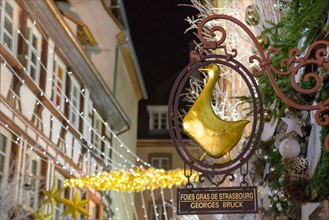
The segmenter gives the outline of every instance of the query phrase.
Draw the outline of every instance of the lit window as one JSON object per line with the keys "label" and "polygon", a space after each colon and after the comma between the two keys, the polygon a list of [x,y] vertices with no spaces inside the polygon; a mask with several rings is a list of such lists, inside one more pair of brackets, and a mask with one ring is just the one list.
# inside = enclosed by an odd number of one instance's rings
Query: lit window
{"label": "lit window", "polygon": [[6,181],[9,168],[9,161],[10,145],[10,141],[7,137],[8,134],[9,136],[9,133],[5,135],[2,133],[0,133],[0,186],[2,182],[2,181]]}
{"label": "lit window", "polygon": [[93,131],[92,134],[92,142],[95,147],[101,150],[101,144],[102,144],[100,136],[102,135],[102,123],[99,117],[96,113],[94,113],[93,122],[94,133]]}
{"label": "lit window", "polygon": [[79,119],[80,101],[80,86],[75,78],[72,75],[71,79],[70,94],[70,100],[71,104],[69,110],[69,119],[72,125],[77,129],[79,129]]}
{"label": "lit window", "polygon": [[53,103],[57,106],[60,106],[61,111],[64,111],[64,103],[65,87],[66,71],[66,67],[59,57],[55,54],[54,58],[53,69],[53,76],[52,95],[52,99]]}
{"label": "lit window", "polygon": [[171,165],[170,162],[170,156],[168,155],[161,156],[155,155],[151,155],[150,160],[151,165],[155,167],[156,168],[160,169],[169,170]]}
{"label": "lit window", "polygon": [[28,20],[27,25],[27,40],[28,38],[27,52],[25,57],[26,59],[26,70],[32,79],[38,84],[39,84],[40,76],[40,66],[41,48],[42,38],[40,33],[30,20]]}
{"label": "lit window", "polygon": [[149,125],[150,131],[157,132],[162,132],[167,130],[167,106],[148,106],[148,110],[150,117],[150,121]]}
{"label": "lit window", "polygon": [[1,43],[6,45],[11,52],[15,55],[17,54],[17,33],[16,29],[18,21],[18,7],[15,1],[0,1],[0,37]]}

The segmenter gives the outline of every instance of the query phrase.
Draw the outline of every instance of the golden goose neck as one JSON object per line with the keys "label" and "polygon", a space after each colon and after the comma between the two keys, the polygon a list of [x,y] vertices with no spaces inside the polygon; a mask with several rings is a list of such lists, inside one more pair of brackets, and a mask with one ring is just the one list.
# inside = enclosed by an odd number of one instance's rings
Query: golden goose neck
{"label": "golden goose neck", "polygon": [[219,71],[211,70],[209,70],[208,73],[208,77],[212,79],[217,78],[219,75]]}

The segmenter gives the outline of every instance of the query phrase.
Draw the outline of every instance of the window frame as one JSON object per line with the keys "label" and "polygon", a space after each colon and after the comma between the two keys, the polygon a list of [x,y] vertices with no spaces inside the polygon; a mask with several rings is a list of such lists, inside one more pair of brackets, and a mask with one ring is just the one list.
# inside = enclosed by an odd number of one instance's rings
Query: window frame
{"label": "window frame", "polygon": [[[55,53],[54,54],[53,60],[52,77],[53,81],[51,89],[51,99],[54,104],[56,107],[60,106],[59,108],[63,113],[64,111],[65,99],[66,79],[66,72],[67,68],[66,66],[60,57]],[[62,79],[60,80],[59,81],[58,70],[60,67],[62,70]],[[59,102],[58,104],[56,99],[59,94],[60,101]],[[58,85],[60,81],[61,84],[60,89]]]}
{"label": "window frame", "polygon": [[5,142],[4,143],[4,151],[0,151],[0,154],[4,156],[4,161],[3,172],[0,171],[1,178],[0,185],[2,181],[7,181],[8,179],[8,175],[6,175],[6,171],[8,174],[9,169],[10,155],[9,157],[11,150],[11,142],[10,140],[12,135],[6,130],[1,127],[0,125],[0,135],[4,137]]}
{"label": "window frame", "polygon": [[[0,20],[0,44],[5,43],[5,34],[9,36],[11,38],[12,42],[11,49],[7,44],[7,48],[11,51],[14,56],[17,56],[18,40],[18,36],[17,27],[19,19],[19,8],[18,4],[14,1],[1,1],[0,8],[1,15]],[[8,33],[8,32],[5,27],[5,21],[6,17],[11,23],[12,33]],[[6,5],[7,4],[8,4],[12,7],[13,11],[13,14],[11,18],[8,14],[7,14],[5,9]]]}
{"label": "window frame", "polygon": [[[93,124],[92,126],[95,131],[92,132],[92,143],[94,146],[95,147],[101,151],[102,149],[102,134],[103,124],[101,119],[98,114],[94,112],[93,115]],[[98,134],[98,135],[94,132],[96,131]],[[100,135],[101,137],[97,136]],[[100,153],[98,152],[97,152],[98,154]]]}
{"label": "window frame", "polygon": [[[167,106],[148,106],[147,108],[149,115],[149,130],[152,132],[161,132],[166,131],[168,130],[168,126],[167,117],[168,119],[167,110],[168,112]],[[154,122],[157,120],[157,123]],[[164,124],[164,128],[163,126]]]}
{"label": "window frame", "polygon": [[[42,51],[42,36],[40,32],[36,27],[31,21],[29,18],[27,21],[27,35],[29,36],[25,37],[28,39],[27,46],[27,48],[25,56],[26,64],[25,69],[26,67],[26,71],[33,80],[37,85],[41,85],[40,84],[41,64],[40,66]],[[31,68],[35,68],[35,80],[34,78],[31,74]],[[33,45],[33,39],[34,35],[36,38],[36,49]],[[35,56],[35,62],[37,63],[33,63],[32,57]]]}
{"label": "window frame", "polygon": [[[41,183],[40,184],[41,178],[40,180],[41,174],[41,162],[40,158],[38,159],[39,156],[35,153],[33,152],[29,152],[28,159],[27,157],[28,163],[25,171],[28,176],[27,181],[25,179],[24,183],[30,183],[31,188],[26,191],[28,195],[27,197],[31,201],[28,201],[28,207],[32,208],[33,210],[37,210],[39,206],[39,190]],[[34,169],[33,164],[35,161],[37,166],[36,173],[33,173]],[[34,201],[32,205],[31,203],[32,197],[34,197]]]}
{"label": "window frame", "polygon": [[[72,125],[78,130],[79,130],[80,118],[80,113],[81,97],[80,91],[81,87],[76,78],[72,75],[71,77],[69,95],[70,102],[69,111],[69,120]],[[73,91],[75,87],[77,90],[77,97],[72,98],[74,93]],[[73,115],[76,116],[76,120],[74,121],[73,119]],[[76,101],[77,105],[78,106],[74,106],[74,101]],[[70,106],[72,105],[76,108],[74,109],[72,108],[74,107]]]}
{"label": "window frame", "polygon": [[[158,159],[159,159],[159,166],[157,168],[161,169],[161,168],[165,170],[170,170],[172,166],[171,162],[172,160],[172,155],[168,153],[153,153],[149,154],[149,162],[152,166],[157,167],[154,164],[153,160]],[[165,158],[168,162],[168,167],[166,168],[164,168],[160,165],[162,165],[162,162],[160,161],[164,160]]]}

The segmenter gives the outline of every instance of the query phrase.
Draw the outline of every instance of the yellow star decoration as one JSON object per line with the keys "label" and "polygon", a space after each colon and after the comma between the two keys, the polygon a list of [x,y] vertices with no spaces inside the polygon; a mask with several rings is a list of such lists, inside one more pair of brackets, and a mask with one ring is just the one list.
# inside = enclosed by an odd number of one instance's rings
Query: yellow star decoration
{"label": "yellow star decoration", "polygon": [[51,190],[42,190],[43,194],[47,197],[46,198],[43,202],[43,204],[51,203],[52,212],[54,212],[54,211],[56,204],[61,197],[61,193],[66,189],[66,187],[58,189],[56,189],[55,185],[53,185]]}
{"label": "yellow star decoration", "polygon": [[67,206],[67,208],[61,215],[61,216],[65,216],[71,214],[72,214],[73,220],[77,220],[78,218],[79,213],[85,215],[89,216],[88,212],[87,211],[84,207],[89,201],[88,199],[84,200],[80,200],[79,196],[78,191],[77,191],[74,196],[72,200],[71,200],[64,198],[60,198],[59,202],[60,202]]}
{"label": "yellow star decoration", "polygon": [[34,212],[32,215],[35,220],[50,220],[52,218],[53,214],[48,214],[44,213],[44,205],[41,205],[41,206],[38,212]]}

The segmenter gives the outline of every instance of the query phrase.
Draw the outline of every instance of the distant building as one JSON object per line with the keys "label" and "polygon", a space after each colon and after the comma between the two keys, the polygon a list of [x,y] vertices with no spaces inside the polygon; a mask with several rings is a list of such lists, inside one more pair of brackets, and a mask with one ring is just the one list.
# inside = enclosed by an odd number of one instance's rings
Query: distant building
{"label": "distant building", "polygon": [[[168,115],[168,105],[147,105],[147,120],[140,121],[139,129],[143,129],[143,132],[139,134],[137,148],[137,155],[142,159],[152,165],[153,167],[166,170],[172,170],[185,167],[182,159],[179,156],[174,145],[173,144],[169,134]],[[176,188],[171,189],[163,189],[162,191],[159,189],[153,190],[153,196],[152,191],[148,190],[143,192],[144,202],[147,207],[146,210],[148,211],[147,216],[151,219],[165,220],[165,215],[164,211],[166,209],[167,219],[180,219],[175,213],[176,209]],[[136,194],[136,203],[142,203],[140,194]],[[142,210],[138,210],[138,215],[141,219],[145,214]],[[188,142],[186,142],[186,146],[190,146]]]}
{"label": "distant building", "polygon": [[[123,23],[124,15],[115,1],[106,0],[96,1],[74,1],[68,0],[60,1],[2,0],[0,11],[0,90],[0,184],[17,177],[20,183],[12,186],[14,201],[30,212],[38,210],[43,197],[41,190],[50,190],[54,184],[57,188],[63,187],[63,181],[67,178],[93,174],[115,168],[113,162],[124,164],[124,160],[114,153],[113,148],[125,158],[131,158],[130,152],[136,152],[138,101],[147,96],[127,28]],[[123,202],[131,196],[107,192],[98,192],[88,189],[79,194],[91,201],[86,206],[90,216],[86,219],[127,219],[127,215],[133,216],[133,209],[124,207]],[[53,219],[68,219],[59,215],[64,211],[64,205],[57,205]],[[68,189],[61,195],[71,199],[76,189]],[[127,145],[131,147],[130,151],[121,150],[119,139]],[[45,211],[51,211],[49,204]],[[22,199],[28,197],[28,202]]]}

